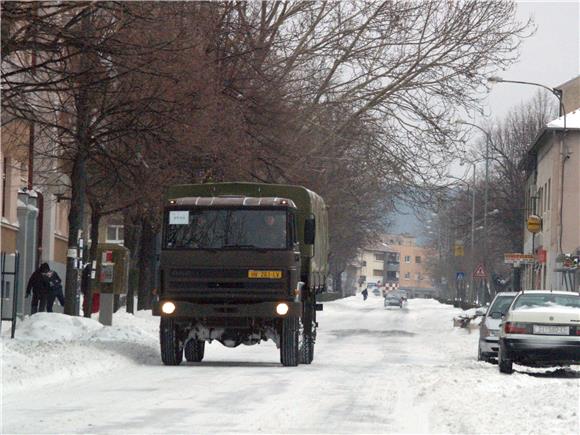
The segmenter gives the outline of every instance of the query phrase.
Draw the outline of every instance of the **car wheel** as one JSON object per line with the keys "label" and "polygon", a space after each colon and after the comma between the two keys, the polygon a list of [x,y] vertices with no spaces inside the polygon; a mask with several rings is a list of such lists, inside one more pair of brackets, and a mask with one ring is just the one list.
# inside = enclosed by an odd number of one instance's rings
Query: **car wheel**
{"label": "car wheel", "polygon": [[498,361],[499,371],[502,373],[508,374],[512,374],[513,372],[513,363],[511,360],[504,358],[504,352],[502,352],[502,349],[500,345],[500,348],[498,352]]}

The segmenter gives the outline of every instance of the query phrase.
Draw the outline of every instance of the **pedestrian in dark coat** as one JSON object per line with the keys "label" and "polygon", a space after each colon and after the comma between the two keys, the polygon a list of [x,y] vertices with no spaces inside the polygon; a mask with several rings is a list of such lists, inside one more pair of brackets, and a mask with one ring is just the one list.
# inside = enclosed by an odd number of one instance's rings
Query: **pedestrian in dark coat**
{"label": "pedestrian in dark coat", "polygon": [[52,312],[55,299],[59,299],[58,300],[62,307],[64,307],[65,303],[61,278],[59,276],[56,271],[50,270],[47,275],[49,282],[50,289],[48,294],[47,303],[47,312]]}
{"label": "pedestrian in dark coat", "polygon": [[28,282],[26,293],[27,298],[32,293],[31,310],[31,314],[41,311],[45,311],[47,306],[47,301],[50,289],[50,286],[47,274],[50,270],[50,269],[47,263],[43,263],[35,272],[33,272]]}
{"label": "pedestrian in dark coat", "polygon": [[368,289],[366,288],[361,292],[363,296],[363,299],[365,302],[368,297]]}

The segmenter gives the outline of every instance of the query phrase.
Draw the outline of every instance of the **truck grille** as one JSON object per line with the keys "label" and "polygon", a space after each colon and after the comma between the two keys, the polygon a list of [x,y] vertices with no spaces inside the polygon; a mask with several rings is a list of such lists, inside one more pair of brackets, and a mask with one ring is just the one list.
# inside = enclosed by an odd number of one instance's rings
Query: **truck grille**
{"label": "truck grille", "polygon": [[282,279],[248,279],[248,269],[199,269],[170,269],[167,279],[166,291],[173,294],[191,297],[195,299],[218,300],[232,300],[236,299],[247,300],[254,300],[275,299],[287,294],[289,275],[284,271]]}

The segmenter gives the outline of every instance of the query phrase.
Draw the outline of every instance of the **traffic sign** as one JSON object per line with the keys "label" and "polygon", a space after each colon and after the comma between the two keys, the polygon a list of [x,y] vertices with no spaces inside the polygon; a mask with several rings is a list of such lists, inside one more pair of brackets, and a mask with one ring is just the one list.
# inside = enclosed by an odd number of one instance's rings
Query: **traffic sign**
{"label": "traffic sign", "polygon": [[465,279],[465,273],[463,272],[456,272],[456,279],[457,281],[461,281]]}
{"label": "traffic sign", "polygon": [[486,278],[487,275],[485,271],[484,266],[483,264],[479,264],[475,269],[473,273],[473,277],[476,278]]}
{"label": "traffic sign", "polygon": [[464,246],[462,245],[455,245],[454,250],[454,256],[464,256]]}
{"label": "traffic sign", "polygon": [[533,254],[513,253],[505,253],[504,256],[504,263],[510,264],[517,263],[529,264],[535,262],[535,257]]}

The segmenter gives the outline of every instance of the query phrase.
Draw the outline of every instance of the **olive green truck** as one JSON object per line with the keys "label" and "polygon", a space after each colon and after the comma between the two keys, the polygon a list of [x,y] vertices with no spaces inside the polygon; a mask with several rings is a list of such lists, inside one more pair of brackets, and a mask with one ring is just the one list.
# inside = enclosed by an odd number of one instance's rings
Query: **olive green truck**
{"label": "olive green truck", "polygon": [[251,183],[209,183],[190,185],[178,185],[169,189],[164,210],[160,273],[159,301],[154,305],[153,314],[160,316],[160,344],[162,360],[165,365],[179,365],[184,357],[188,361],[199,362],[204,358],[205,342],[216,340],[225,346],[252,345],[270,339],[276,343],[283,366],[295,366],[301,363],[310,364],[313,360],[317,325],[315,313],[323,308],[317,301],[317,294],[324,292],[328,268],[328,224],[326,208],[322,197],[301,186]]}

